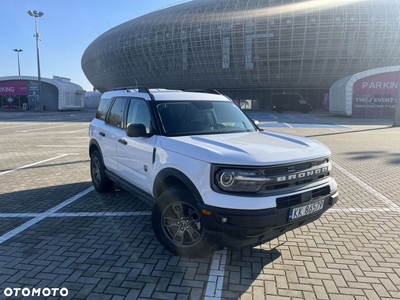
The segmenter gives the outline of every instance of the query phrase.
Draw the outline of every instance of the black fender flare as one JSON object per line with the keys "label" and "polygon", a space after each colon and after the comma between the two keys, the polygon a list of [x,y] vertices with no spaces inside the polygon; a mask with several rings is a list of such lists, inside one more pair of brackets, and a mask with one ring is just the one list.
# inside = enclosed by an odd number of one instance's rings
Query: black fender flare
{"label": "black fender flare", "polygon": [[89,143],[89,156],[90,158],[93,151],[93,146],[95,146],[99,152],[101,156],[102,159],[103,157],[100,145],[99,144],[96,139],[94,139],[92,138]]}
{"label": "black fender flare", "polygon": [[[182,183],[185,185],[192,194],[197,202],[204,204],[203,200],[199,192],[193,183],[185,174],[178,170],[173,168],[165,168],[159,172],[155,179],[153,187],[153,195],[156,199],[162,192],[170,186],[176,185]],[[171,180],[167,182],[166,181],[167,178],[171,178]]]}

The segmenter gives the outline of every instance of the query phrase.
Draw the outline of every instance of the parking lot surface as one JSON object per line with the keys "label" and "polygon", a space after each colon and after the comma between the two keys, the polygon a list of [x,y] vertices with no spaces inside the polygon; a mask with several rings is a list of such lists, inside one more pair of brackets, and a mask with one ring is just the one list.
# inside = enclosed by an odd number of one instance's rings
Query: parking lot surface
{"label": "parking lot surface", "polygon": [[[150,219],[150,208],[134,196],[116,187],[113,192],[103,195],[93,190],[90,179],[88,149],[88,124],[94,115],[93,111],[77,112],[0,112],[0,257],[0,299],[34,299],[21,295],[24,288],[26,294],[33,289],[68,289],[68,296],[55,295],[35,297],[41,299],[292,299],[400,299],[400,128],[393,128],[391,119],[361,119],[333,117],[325,113],[295,114],[280,114],[261,112],[250,112],[251,117],[259,120],[264,129],[298,134],[315,138],[332,149],[333,172],[341,190],[338,204],[315,222],[288,233],[266,244],[235,250],[223,249],[202,258],[190,259],[173,256],[159,244],[152,231]],[[14,291],[20,288],[16,296]]]}

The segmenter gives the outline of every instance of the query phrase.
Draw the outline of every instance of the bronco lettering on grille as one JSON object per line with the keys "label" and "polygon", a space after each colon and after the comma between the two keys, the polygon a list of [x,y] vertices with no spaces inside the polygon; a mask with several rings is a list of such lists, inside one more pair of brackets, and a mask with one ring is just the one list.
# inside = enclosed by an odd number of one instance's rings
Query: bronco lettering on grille
{"label": "bronco lettering on grille", "polygon": [[312,177],[312,176],[327,172],[329,170],[327,166],[322,168],[307,171],[301,172],[294,174],[280,176],[276,177],[276,182],[280,182],[293,180],[298,179],[304,179],[308,177]]}

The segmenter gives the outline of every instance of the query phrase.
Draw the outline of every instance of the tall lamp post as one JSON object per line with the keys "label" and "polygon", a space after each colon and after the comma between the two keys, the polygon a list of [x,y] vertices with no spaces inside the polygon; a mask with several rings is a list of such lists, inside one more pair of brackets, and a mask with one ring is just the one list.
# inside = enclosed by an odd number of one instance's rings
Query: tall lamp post
{"label": "tall lamp post", "polygon": [[22,49],[13,49],[13,51],[17,52],[18,62],[18,72],[19,76],[21,76],[20,71],[20,62],[19,53],[23,51]]}
{"label": "tall lamp post", "polygon": [[39,12],[35,10],[31,11],[30,9],[27,13],[31,16],[35,18],[35,22],[36,34],[33,36],[36,37],[37,59],[38,73],[38,93],[39,93],[38,97],[39,101],[38,100],[39,106],[39,108],[42,112],[43,108],[43,107],[41,99],[42,94],[41,91],[41,80],[40,67],[39,48],[40,35],[38,31],[38,23],[37,18],[41,17],[45,14],[43,12]]}
{"label": "tall lamp post", "polygon": [[[399,83],[397,93],[397,99],[395,107],[395,111],[393,127],[400,127],[400,85]],[[400,69],[399,71],[399,76],[398,78],[400,84],[400,82]]]}

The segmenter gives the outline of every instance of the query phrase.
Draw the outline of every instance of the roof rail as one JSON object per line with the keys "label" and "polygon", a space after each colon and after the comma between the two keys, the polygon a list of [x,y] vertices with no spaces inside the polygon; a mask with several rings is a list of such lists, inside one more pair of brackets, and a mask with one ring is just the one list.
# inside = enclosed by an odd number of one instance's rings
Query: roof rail
{"label": "roof rail", "polygon": [[195,92],[206,93],[222,95],[220,92],[215,89],[209,88],[211,89],[187,89],[184,91],[191,92]]}
{"label": "roof rail", "polygon": [[121,87],[113,88],[114,91],[119,90],[137,90],[139,92],[146,93],[150,94],[150,91],[148,87],[142,86],[125,86]]}

